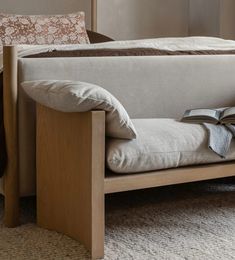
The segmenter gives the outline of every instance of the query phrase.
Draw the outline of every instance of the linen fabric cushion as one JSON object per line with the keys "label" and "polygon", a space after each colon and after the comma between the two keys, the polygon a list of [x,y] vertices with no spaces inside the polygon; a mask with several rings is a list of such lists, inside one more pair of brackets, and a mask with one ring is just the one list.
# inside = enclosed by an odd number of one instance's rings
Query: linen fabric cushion
{"label": "linen fabric cushion", "polygon": [[26,44],[33,45],[56,44],[84,44],[89,43],[89,39],[86,31],[85,24],[85,16],[84,12],[73,13],[75,14],[61,15],[22,15],[0,14],[0,45],[9,45]]}
{"label": "linen fabric cushion", "polygon": [[208,148],[208,132],[201,124],[189,124],[177,121],[173,119],[132,119],[133,123],[138,133],[138,137],[136,140],[126,141],[109,138],[106,143],[106,157],[107,165],[113,172],[122,173],[133,173],[150,171],[192,165],[204,164],[227,161],[235,159],[235,142],[232,141],[229,153],[227,154],[226,159],[223,159]]}
{"label": "linen fabric cushion", "polygon": [[43,105],[62,112],[84,112],[94,110],[102,110],[107,111],[106,116],[106,134],[111,137],[126,139],[132,139],[136,138],[136,131],[128,114],[120,102],[110,93],[103,88],[96,85],[84,82],[73,81],[49,80],[47,81],[30,81],[21,83],[23,88],[29,96],[37,102]]}

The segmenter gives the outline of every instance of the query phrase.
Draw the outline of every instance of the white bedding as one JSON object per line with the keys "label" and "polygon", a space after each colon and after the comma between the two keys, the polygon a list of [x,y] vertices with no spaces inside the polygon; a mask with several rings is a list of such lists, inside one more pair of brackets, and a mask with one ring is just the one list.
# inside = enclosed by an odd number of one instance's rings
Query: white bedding
{"label": "white bedding", "polygon": [[[225,40],[220,38],[212,37],[175,37],[171,38],[161,38],[140,40],[120,41],[107,42],[103,43],[93,44],[66,45],[45,45],[41,46],[37,45],[19,45],[19,57],[45,52],[49,52],[55,50],[66,50],[89,49],[95,49],[110,48],[114,49],[127,48],[152,48],[171,51],[193,50],[197,51],[204,50],[235,50],[235,41],[231,40]],[[0,47],[0,73],[3,68],[2,50]]]}

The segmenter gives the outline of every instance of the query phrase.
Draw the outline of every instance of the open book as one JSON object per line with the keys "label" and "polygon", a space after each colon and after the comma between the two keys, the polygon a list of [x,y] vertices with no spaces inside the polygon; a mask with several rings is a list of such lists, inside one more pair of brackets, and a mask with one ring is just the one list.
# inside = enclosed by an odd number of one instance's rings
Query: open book
{"label": "open book", "polygon": [[214,109],[198,109],[186,110],[186,111],[182,119],[183,122],[201,123],[224,124],[235,124],[235,107],[228,107],[230,108]]}

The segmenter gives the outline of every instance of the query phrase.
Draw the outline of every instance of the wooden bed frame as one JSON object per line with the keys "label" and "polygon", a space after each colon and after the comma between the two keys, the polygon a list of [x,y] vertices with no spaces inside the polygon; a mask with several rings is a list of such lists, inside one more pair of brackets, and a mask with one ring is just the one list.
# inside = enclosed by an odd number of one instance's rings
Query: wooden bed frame
{"label": "wooden bed frame", "polygon": [[3,82],[4,87],[3,92],[4,119],[6,146],[8,161],[6,169],[4,176],[5,206],[4,222],[7,227],[16,227],[19,223],[19,185],[18,162],[18,108],[17,110],[18,102],[18,89],[17,66],[17,47],[9,46],[5,46],[3,53],[3,65],[4,69]]}

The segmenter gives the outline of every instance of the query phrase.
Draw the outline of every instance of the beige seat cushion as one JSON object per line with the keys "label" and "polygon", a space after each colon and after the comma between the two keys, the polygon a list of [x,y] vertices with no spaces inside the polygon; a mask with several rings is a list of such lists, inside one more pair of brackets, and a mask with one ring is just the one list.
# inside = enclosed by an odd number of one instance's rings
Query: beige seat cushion
{"label": "beige seat cushion", "polygon": [[[129,141],[123,140],[111,139],[107,140],[107,166],[113,171],[119,173],[130,173],[150,171],[196,164],[202,164],[225,161],[224,160],[207,148],[208,136],[207,132],[203,126],[198,124],[191,124],[179,122],[173,119],[135,119],[132,120],[138,134],[137,139]],[[227,160],[231,160],[235,159],[235,142],[232,141],[231,149],[226,159]]]}

